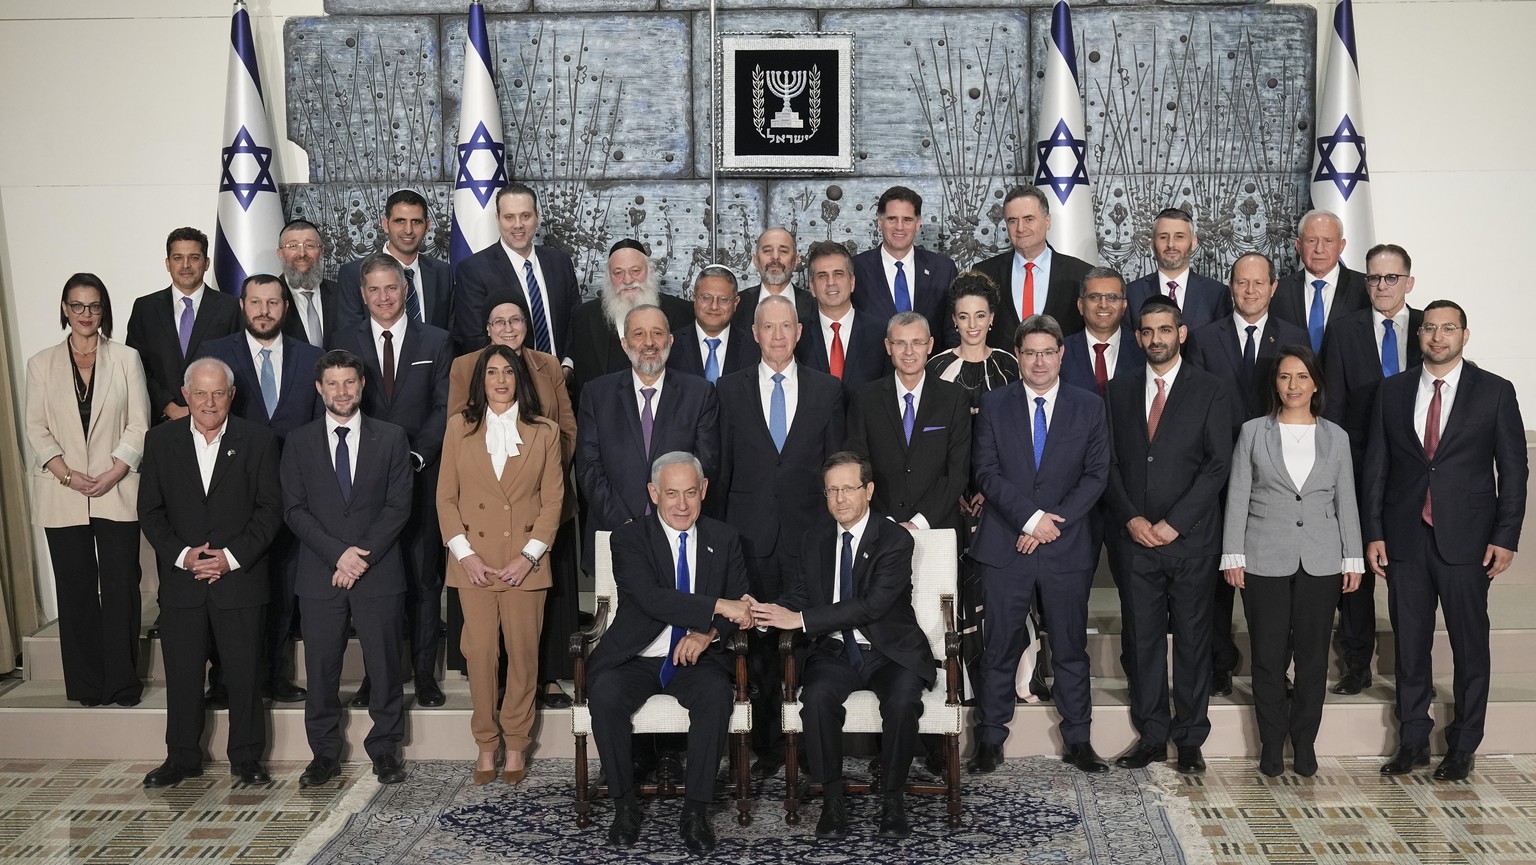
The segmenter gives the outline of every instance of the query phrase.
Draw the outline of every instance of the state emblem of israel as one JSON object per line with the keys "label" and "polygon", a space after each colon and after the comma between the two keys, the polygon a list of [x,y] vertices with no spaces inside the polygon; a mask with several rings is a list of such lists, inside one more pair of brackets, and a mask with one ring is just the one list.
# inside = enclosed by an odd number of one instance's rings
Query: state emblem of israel
{"label": "state emblem of israel", "polygon": [[[789,143],[796,144],[807,141],[819,131],[822,119],[821,74],[819,66],[813,65],[807,70],[786,71],[780,70],[764,71],[761,65],[756,65],[752,74],[752,99],[754,127],[763,138],[775,144]],[[765,90],[781,103],[781,107],[769,120]],[[796,109],[797,105],[805,111],[804,118]],[[789,131],[809,128],[807,132]]]}

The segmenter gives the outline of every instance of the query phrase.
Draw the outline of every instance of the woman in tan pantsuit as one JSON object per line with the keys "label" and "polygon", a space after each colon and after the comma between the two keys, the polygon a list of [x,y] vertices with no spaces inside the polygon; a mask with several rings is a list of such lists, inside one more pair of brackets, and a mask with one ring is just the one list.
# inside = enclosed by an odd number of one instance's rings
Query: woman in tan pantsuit
{"label": "woman in tan pantsuit", "polygon": [[[450,417],[445,435],[437,492],[440,528],[451,553],[447,582],[459,591],[465,624],[460,645],[466,660],[473,704],[471,726],[479,751],[473,781],[481,786],[494,778],[498,752],[505,752],[504,781],[516,784],[526,775],[525,750],[531,742],[538,645],[551,570],[541,564],[558,528],[565,493],[558,430],[554,422],[539,416],[539,397],[520,354],[496,343],[482,351],[473,371],[466,408]],[[504,695],[497,718],[499,633],[508,658]]]}

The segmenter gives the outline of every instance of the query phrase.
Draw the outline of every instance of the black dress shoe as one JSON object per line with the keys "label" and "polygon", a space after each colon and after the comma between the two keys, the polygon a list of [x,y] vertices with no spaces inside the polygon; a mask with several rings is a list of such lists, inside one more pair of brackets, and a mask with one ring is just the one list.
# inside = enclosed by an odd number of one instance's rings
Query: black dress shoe
{"label": "black dress shoe", "polygon": [[265,696],[277,702],[284,703],[296,703],[305,701],[307,694],[307,690],[286,679],[273,679],[268,682],[264,689]]}
{"label": "black dress shoe", "polygon": [[1128,751],[1115,760],[1116,766],[1126,769],[1139,769],[1144,768],[1154,762],[1161,762],[1167,760],[1167,749],[1165,744],[1153,745],[1139,742]]}
{"label": "black dress shoe", "polygon": [[1206,771],[1207,766],[1199,746],[1178,746],[1177,751],[1176,770],[1184,774],[1202,774]]}
{"label": "black dress shoe", "polygon": [[1044,674],[1044,665],[1037,663],[1029,684],[1029,692],[1042,702],[1051,702],[1053,697],[1052,690],[1046,681]]}
{"label": "black dress shoe", "polygon": [[235,778],[237,783],[245,785],[265,785],[271,783],[271,777],[259,760],[246,760],[232,766],[231,773]]}
{"label": "black dress shoe", "polygon": [[642,815],[638,803],[632,800],[616,800],[614,818],[609,830],[607,843],[612,846],[633,847],[637,842],[640,834]]}
{"label": "black dress shoe", "polygon": [[658,783],[668,782],[674,784],[680,782],[683,778],[683,768],[681,759],[674,753],[662,753],[657,757],[655,772]]}
{"label": "black dress shoe", "polygon": [[446,701],[445,695],[437,682],[429,676],[425,677],[419,676],[415,680],[415,696],[417,704],[423,707],[434,708],[443,706]]}
{"label": "black dress shoe", "polygon": [[366,675],[356,693],[350,701],[348,705],[354,708],[368,708],[371,702],[371,684],[369,679]]}
{"label": "black dress shoe", "polygon": [[212,709],[227,709],[229,704],[227,687],[221,682],[210,686],[204,694],[204,707]]}
{"label": "black dress shoe", "polygon": [[380,784],[388,785],[403,783],[407,776],[404,763],[399,756],[392,754],[386,754],[373,759],[373,772],[377,777]]}
{"label": "black dress shoe", "polygon": [[947,778],[947,762],[942,753],[930,753],[924,758],[923,765],[926,771],[941,780]]}
{"label": "black dress shoe", "polygon": [[1063,761],[1086,773],[1100,773],[1109,771],[1109,764],[1093,750],[1091,743],[1084,742],[1066,746],[1066,750],[1063,756]]}
{"label": "black dress shoe", "polygon": [[1278,777],[1284,773],[1283,745],[1263,745],[1259,762],[1259,772],[1268,777]]}
{"label": "black dress shoe", "polygon": [[841,840],[848,836],[848,816],[846,800],[841,790],[833,791],[824,788],[822,811],[815,830],[815,837],[824,840]]}
{"label": "black dress shoe", "polygon": [[180,767],[167,762],[148,773],[144,779],[144,786],[150,788],[161,788],[175,786],[185,779],[202,775],[202,767]]}
{"label": "black dress shoe", "polygon": [[908,838],[912,832],[906,817],[904,795],[899,792],[885,794],[882,800],[879,821],[879,830],[878,835],[881,839],[900,840]]}
{"label": "black dress shoe", "polygon": [[1213,672],[1208,696],[1217,697],[1226,697],[1231,695],[1233,691],[1233,675],[1229,670]]}
{"label": "black dress shoe", "polygon": [[1475,764],[1475,758],[1473,752],[1453,749],[1448,751],[1432,775],[1436,780],[1449,781],[1461,781],[1467,779]]}
{"label": "black dress shoe", "polygon": [[784,763],[775,755],[760,756],[752,765],[750,772],[752,777],[756,779],[766,779],[776,776]]}
{"label": "black dress shoe", "polygon": [[680,835],[686,848],[695,855],[702,855],[712,852],[716,846],[716,837],[709,823],[707,813],[704,807],[695,807],[685,806],[680,820]]}
{"label": "black dress shoe", "polygon": [[135,707],[141,703],[141,697],[137,696],[125,696],[114,699],[115,704],[122,707]]}
{"label": "black dress shoe", "polygon": [[324,757],[315,757],[306,767],[300,778],[300,787],[307,788],[320,786],[340,776],[340,767],[337,760]]}
{"label": "black dress shoe", "polygon": [[1330,689],[1332,693],[1342,695],[1358,695],[1362,690],[1371,686],[1372,680],[1369,671],[1350,671],[1342,675],[1339,681]]}
{"label": "black dress shoe", "polygon": [[1384,775],[1404,775],[1409,774],[1417,767],[1428,766],[1430,759],[1427,746],[1404,746],[1399,749],[1395,756],[1381,767],[1380,772]]}
{"label": "black dress shoe", "polygon": [[1311,777],[1315,775],[1318,769],[1318,764],[1315,747],[1311,742],[1307,744],[1293,744],[1294,751],[1293,766],[1297,775],[1304,777]]}
{"label": "black dress shoe", "polygon": [[78,701],[82,707],[97,707],[103,704],[99,698],[86,698]]}
{"label": "black dress shoe", "polygon": [[[573,707],[573,701],[570,695],[564,692],[553,679],[540,684],[540,689],[536,696],[537,707],[548,709],[565,709]],[[555,690],[549,690],[552,685]]]}
{"label": "black dress shoe", "polygon": [[971,759],[967,765],[967,771],[972,774],[982,774],[994,772],[1004,762],[1002,745],[979,743]]}

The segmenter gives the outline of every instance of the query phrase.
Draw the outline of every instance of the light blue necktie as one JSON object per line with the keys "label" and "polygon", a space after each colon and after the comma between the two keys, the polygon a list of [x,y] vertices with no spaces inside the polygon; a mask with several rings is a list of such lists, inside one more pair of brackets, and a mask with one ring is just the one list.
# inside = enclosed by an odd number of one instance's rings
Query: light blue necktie
{"label": "light blue necktie", "polygon": [[915,423],[914,396],[911,392],[904,395],[905,406],[903,413],[902,420],[906,443],[910,446]]}
{"label": "light blue necktie", "polygon": [[1381,344],[1381,357],[1383,376],[1389,377],[1399,373],[1398,351],[1394,323],[1391,319],[1383,319],[1384,332]]}
{"label": "light blue necktie", "polygon": [[258,351],[261,362],[259,373],[259,384],[263,395],[263,399],[269,420],[274,416],[278,401],[278,390],[273,366],[271,360],[271,349],[263,348]]}
{"label": "light blue necktie", "polygon": [[782,383],[785,376],[781,373],[775,373],[772,377],[774,384],[774,389],[771,395],[769,417],[769,431],[777,450],[782,452],[787,434],[787,417],[786,398]]}
{"label": "light blue necktie", "polygon": [[1046,401],[1044,397],[1037,396],[1034,400],[1036,404],[1033,423],[1033,431],[1032,435],[1034,451],[1035,466],[1038,471],[1041,465],[1046,442],[1047,426],[1044,406]]}
{"label": "light blue necktie", "polygon": [[524,278],[526,293],[534,328],[536,347],[539,351],[552,354],[554,351],[539,284],[535,275],[532,260],[524,260]]}
{"label": "light blue necktie", "polygon": [[721,338],[706,338],[704,341],[708,348],[708,354],[704,368],[704,376],[711,384],[716,383],[720,375],[719,359],[717,351],[721,342]]}
{"label": "light blue necktie", "polygon": [[896,272],[894,286],[894,296],[895,308],[898,313],[911,311],[912,306],[907,278],[904,271],[904,262],[895,262]]}
{"label": "light blue necktie", "polygon": [[[691,582],[686,553],[687,532],[681,532],[679,536],[675,585],[678,591],[687,594],[691,594]],[[660,682],[663,688],[667,687],[676,672],[673,658],[677,645],[687,633],[687,629],[673,626],[671,630],[667,655],[660,670]]]}
{"label": "light blue necktie", "polygon": [[1310,309],[1308,327],[1310,339],[1314,352],[1320,352],[1324,337],[1325,327],[1325,316],[1323,292],[1327,285],[1326,281],[1319,279],[1312,283],[1315,289]]}

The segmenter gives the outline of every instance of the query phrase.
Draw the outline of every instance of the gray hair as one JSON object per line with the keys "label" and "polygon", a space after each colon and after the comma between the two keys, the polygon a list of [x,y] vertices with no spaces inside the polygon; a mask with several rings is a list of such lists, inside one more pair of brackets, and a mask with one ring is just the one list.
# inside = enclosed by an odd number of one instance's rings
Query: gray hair
{"label": "gray hair", "polygon": [[706,478],[700,460],[691,453],[684,451],[673,451],[662,454],[653,463],[650,475],[650,485],[658,485],[661,471],[669,466],[686,464],[692,466],[701,482]]}
{"label": "gray hair", "polygon": [[888,322],[885,338],[889,339],[891,330],[896,327],[918,324],[922,324],[927,334],[931,337],[931,329],[927,320],[922,314],[911,311],[899,312],[892,316]]}
{"label": "gray hair", "polygon": [[660,306],[654,304],[644,303],[636,305],[626,313],[623,323],[624,332],[627,335],[629,328],[629,322],[633,315],[648,310],[653,310],[663,314],[665,318],[665,313]]}
{"label": "gray hair", "polygon": [[1086,273],[1079,284],[1079,297],[1085,297],[1087,289],[1087,285],[1090,281],[1102,279],[1115,279],[1124,291],[1125,281],[1121,273],[1113,268],[1102,266],[1094,266]]}
{"label": "gray hair", "polygon": [[1059,349],[1064,343],[1064,336],[1061,326],[1053,316],[1045,314],[1033,314],[1020,323],[1015,333],[1014,346],[1016,350],[1020,347],[1027,336],[1037,333],[1044,333],[1053,337],[1057,343]]}
{"label": "gray hair", "polygon": [[789,307],[793,316],[798,320],[798,312],[793,302],[783,295],[769,295],[760,302],[754,314],[754,324],[760,323],[764,309],[772,305],[784,305]]}
{"label": "gray hair", "polygon": [[359,280],[365,282],[368,275],[375,271],[387,268],[392,271],[403,290],[406,286],[406,279],[404,266],[397,259],[385,252],[377,252],[366,256],[362,261],[359,268]]}
{"label": "gray hair", "polygon": [[1341,238],[1344,233],[1344,226],[1341,218],[1336,214],[1330,211],[1321,209],[1313,209],[1304,214],[1297,223],[1297,232],[1298,238],[1310,221],[1322,218],[1331,219],[1338,228]]}
{"label": "gray hair", "polygon": [[190,389],[191,380],[199,369],[207,367],[215,367],[223,372],[226,380],[226,387],[231,388],[235,387],[235,376],[231,367],[220,359],[212,357],[201,357],[191,362],[184,371],[183,380],[183,387]]}
{"label": "gray hair", "polygon": [[728,266],[717,264],[710,264],[701,269],[694,280],[695,289],[703,278],[721,278],[727,280],[733,292],[738,290],[738,280],[733,271]]}

